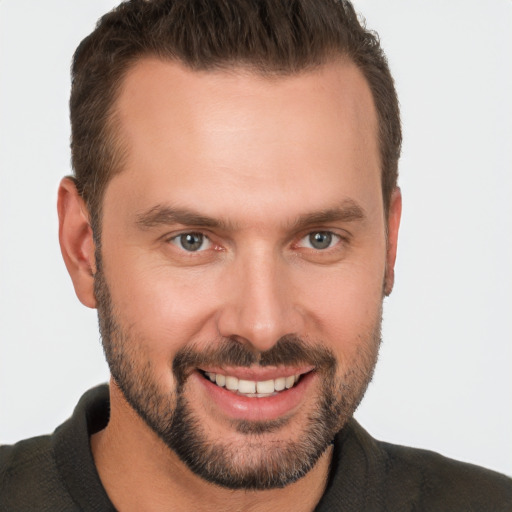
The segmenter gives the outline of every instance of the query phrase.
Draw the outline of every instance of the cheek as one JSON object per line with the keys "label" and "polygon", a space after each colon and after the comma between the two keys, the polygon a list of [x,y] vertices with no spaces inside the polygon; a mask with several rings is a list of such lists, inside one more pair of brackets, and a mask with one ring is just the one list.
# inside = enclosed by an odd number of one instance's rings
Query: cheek
{"label": "cheek", "polygon": [[[151,352],[175,351],[196,338],[214,337],[216,332],[208,320],[214,316],[215,304],[212,293],[215,277],[205,272],[201,275],[190,274],[185,277],[168,266],[154,266],[150,268],[135,258],[129,263],[126,256],[122,259],[116,257],[116,267],[107,273],[107,279],[109,284],[116,317],[122,325],[128,326],[139,334],[139,339],[144,339]],[[129,279],[123,269],[130,268]]]}
{"label": "cheek", "polygon": [[309,293],[309,309],[311,319],[315,322],[319,337],[327,343],[337,353],[340,361],[355,356],[356,352],[365,345],[374,345],[374,335],[380,324],[383,296],[382,292],[384,273],[384,264],[369,266],[357,265],[353,264],[342,268],[322,278],[319,276],[311,281],[313,293]]}

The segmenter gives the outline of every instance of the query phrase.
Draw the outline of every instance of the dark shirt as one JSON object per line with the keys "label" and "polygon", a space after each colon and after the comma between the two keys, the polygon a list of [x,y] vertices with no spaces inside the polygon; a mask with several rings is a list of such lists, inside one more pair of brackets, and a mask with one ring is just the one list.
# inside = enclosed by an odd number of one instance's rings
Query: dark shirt
{"label": "dark shirt", "polygon": [[[388,444],[375,440],[352,419],[347,426],[335,437],[332,466],[326,491],[315,512],[364,512],[368,511],[413,512],[512,512],[512,479],[484,468],[451,460],[432,452]],[[28,439],[11,446],[0,446],[0,512],[33,512],[115,511],[102,485],[94,464],[89,441],[90,436],[107,425],[109,414],[108,386],[104,385],[88,391],[80,400],[72,416],[51,435]]]}

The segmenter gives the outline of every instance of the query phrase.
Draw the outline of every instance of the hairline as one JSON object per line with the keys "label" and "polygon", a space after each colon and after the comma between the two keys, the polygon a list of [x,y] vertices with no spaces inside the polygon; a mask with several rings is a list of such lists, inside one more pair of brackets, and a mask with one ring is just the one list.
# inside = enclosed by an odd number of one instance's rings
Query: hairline
{"label": "hairline", "polygon": [[[388,198],[384,197],[384,189],[382,180],[384,172],[382,155],[381,124],[380,114],[375,101],[375,94],[363,69],[346,51],[332,50],[326,50],[321,59],[317,62],[307,64],[296,69],[290,67],[281,69],[263,62],[259,63],[251,60],[239,60],[235,61],[223,60],[206,65],[196,65],[176,56],[162,55],[155,51],[146,51],[127,59],[121,73],[113,81],[113,89],[102,130],[110,145],[111,157],[111,164],[100,194],[91,194],[93,201],[85,200],[90,219],[96,244],[100,244],[103,203],[107,187],[115,176],[123,172],[123,168],[128,154],[128,147],[122,136],[122,129],[118,106],[127,77],[132,70],[143,61],[153,59],[164,63],[176,63],[193,72],[215,73],[216,72],[237,75],[253,76],[269,80],[298,76],[312,72],[326,66],[337,62],[355,66],[364,78],[370,92],[376,118],[376,127],[375,134],[377,145],[380,176],[380,182],[385,218],[389,212]],[[70,176],[73,181],[77,182],[76,178]]]}

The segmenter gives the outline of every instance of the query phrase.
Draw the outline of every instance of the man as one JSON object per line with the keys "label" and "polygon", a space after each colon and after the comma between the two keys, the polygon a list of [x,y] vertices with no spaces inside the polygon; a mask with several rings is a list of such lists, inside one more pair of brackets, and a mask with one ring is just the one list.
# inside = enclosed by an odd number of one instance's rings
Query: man
{"label": "man", "polygon": [[512,502],[512,484],[506,477],[429,453],[376,442],[351,418],[371,378],[378,353],[383,296],[391,293],[402,199],[396,181],[401,138],[397,98],[387,65],[376,38],[360,26],[352,8],[347,2],[161,1],[129,1],[102,19],[94,33],[82,42],[74,57],[71,109],[74,177],[63,179],[59,191],[60,240],[63,256],[80,301],[98,311],[103,344],[112,375],[109,389],[102,387],[85,394],[71,419],[52,435],[1,449],[1,506],[7,510],[402,510],[508,510]]}

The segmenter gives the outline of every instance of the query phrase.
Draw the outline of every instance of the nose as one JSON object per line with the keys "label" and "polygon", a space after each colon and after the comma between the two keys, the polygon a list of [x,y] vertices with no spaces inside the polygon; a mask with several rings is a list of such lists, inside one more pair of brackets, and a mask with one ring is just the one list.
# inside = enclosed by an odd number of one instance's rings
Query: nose
{"label": "nose", "polygon": [[262,250],[252,252],[244,257],[237,257],[230,270],[226,270],[223,281],[224,302],[218,317],[218,328],[221,336],[234,338],[260,352],[268,351],[282,336],[300,333],[304,321],[297,301],[298,295],[293,283],[289,264],[271,251]]}

